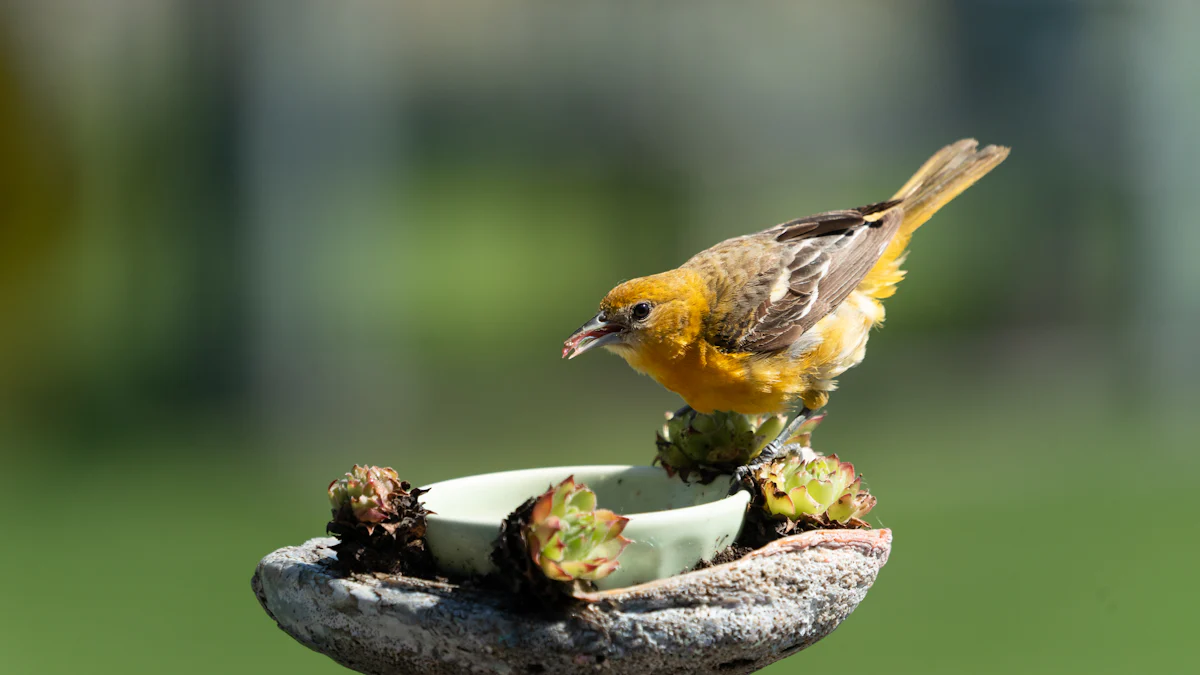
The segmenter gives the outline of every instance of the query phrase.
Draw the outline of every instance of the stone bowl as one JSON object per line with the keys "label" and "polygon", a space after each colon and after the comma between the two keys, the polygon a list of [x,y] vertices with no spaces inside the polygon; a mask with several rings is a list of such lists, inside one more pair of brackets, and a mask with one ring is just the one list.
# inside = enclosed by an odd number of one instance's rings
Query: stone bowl
{"label": "stone bowl", "polygon": [[677,575],[707,561],[736,540],[741,530],[750,496],[745,490],[729,495],[729,480],[716,480],[707,485],[684,482],[653,466],[598,465],[536,468],[475,475],[430,484],[421,500],[430,511],[426,539],[439,571],[451,577],[485,575],[495,570],[489,558],[503,519],[527,499],[538,495],[572,475],[597,493],[598,505],[630,518],[623,534],[633,541],[620,555],[620,568],[596,584],[603,591]]}
{"label": "stone bowl", "polygon": [[273,552],[260,562],[251,583],[260,603],[281,629],[305,645],[354,670],[376,675],[522,674],[526,673],[731,674],[752,672],[810,646],[835,629],[863,599],[891,552],[890,530],[815,530],[776,541],[735,561],[636,586],[590,594],[579,608],[561,613],[517,613],[506,596],[498,592],[406,577],[366,576],[338,578],[327,565],[334,539],[321,538]]}

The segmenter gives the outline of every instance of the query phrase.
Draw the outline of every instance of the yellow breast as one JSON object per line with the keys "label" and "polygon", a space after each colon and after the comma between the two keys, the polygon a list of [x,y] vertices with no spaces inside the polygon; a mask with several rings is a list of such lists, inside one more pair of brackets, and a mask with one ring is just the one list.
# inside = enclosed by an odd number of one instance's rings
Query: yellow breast
{"label": "yellow breast", "polygon": [[800,403],[816,410],[827,402],[828,392],[837,387],[834,378],[863,359],[870,328],[882,318],[882,306],[871,297],[855,292],[843,304],[813,327],[802,351],[786,350],[769,355],[722,352],[702,339],[686,344],[645,344],[636,349],[615,349],[633,368],[650,376],[666,388],[677,393],[694,409],[705,414],[716,410],[755,414],[787,412]]}
{"label": "yellow breast", "polygon": [[619,352],[633,368],[650,376],[669,390],[676,392],[694,409],[703,413],[710,413],[716,410],[755,414],[787,411],[803,387],[803,361],[787,357],[766,357],[740,353],[723,353],[701,339],[686,347],[682,352],[668,353],[650,346],[637,351],[625,350]]}

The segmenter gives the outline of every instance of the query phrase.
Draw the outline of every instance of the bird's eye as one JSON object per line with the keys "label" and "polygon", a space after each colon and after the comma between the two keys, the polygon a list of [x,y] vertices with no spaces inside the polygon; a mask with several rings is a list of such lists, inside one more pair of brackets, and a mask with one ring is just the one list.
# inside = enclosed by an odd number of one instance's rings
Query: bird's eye
{"label": "bird's eye", "polygon": [[649,302],[639,302],[632,307],[631,314],[632,318],[636,321],[641,321],[645,319],[649,316],[651,310],[651,306]]}

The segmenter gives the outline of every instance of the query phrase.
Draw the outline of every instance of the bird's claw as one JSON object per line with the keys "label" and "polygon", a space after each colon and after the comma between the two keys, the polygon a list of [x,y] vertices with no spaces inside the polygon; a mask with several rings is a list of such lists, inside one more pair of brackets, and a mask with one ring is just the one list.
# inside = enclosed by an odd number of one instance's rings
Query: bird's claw
{"label": "bird's claw", "polygon": [[781,455],[790,454],[798,454],[805,462],[814,459],[818,456],[811,447],[803,446],[798,443],[793,443],[785,445],[778,441],[772,441],[755,458],[746,464],[736,468],[733,473],[733,481],[729,494],[733,494],[740,490],[751,487],[752,482],[751,478],[757,469]]}
{"label": "bird's claw", "polygon": [[748,465],[743,465],[734,470],[733,476],[728,494],[732,495],[744,489],[749,489],[750,477],[753,469]]}
{"label": "bird's claw", "polygon": [[779,446],[775,441],[766,445],[763,449],[756,457],[746,464],[738,467],[734,470],[733,477],[733,485],[731,488],[731,494],[736,492],[744,487],[748,487],[750,483],[750,478],[757,469],[773,459],[779,454]]}

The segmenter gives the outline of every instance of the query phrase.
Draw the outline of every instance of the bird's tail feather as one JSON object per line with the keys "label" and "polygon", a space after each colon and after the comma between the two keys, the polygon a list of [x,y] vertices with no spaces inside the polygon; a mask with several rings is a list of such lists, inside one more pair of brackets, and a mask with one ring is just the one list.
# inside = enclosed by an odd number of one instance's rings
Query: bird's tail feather
{"label": "bird's tail feather", "polygon": [[[938,210],[1004,160],[1010,150],[1005,147],[990,145],[978,151],[975,139],[964,139],[942,149],[933,155],[893,197],[883,210],[899,205],[903,210],[903,218],[900,228],[880,258],[859,284],[857,291],[877,300],[890,297],[905,274],[901,268],[912,233],[923,224]],[[883,306],[879,305],[880,319]]]}
{"label": "bird's tail feather", "polygon": [[964,139],[941,149],[926,162],[892,198],[901,202],[905,213],[899,234],[910,234],[923,224],[937,211],[989,172],[1007,157],[1010,148],[992,145],[977,150],[977,141],[973,139]]}

